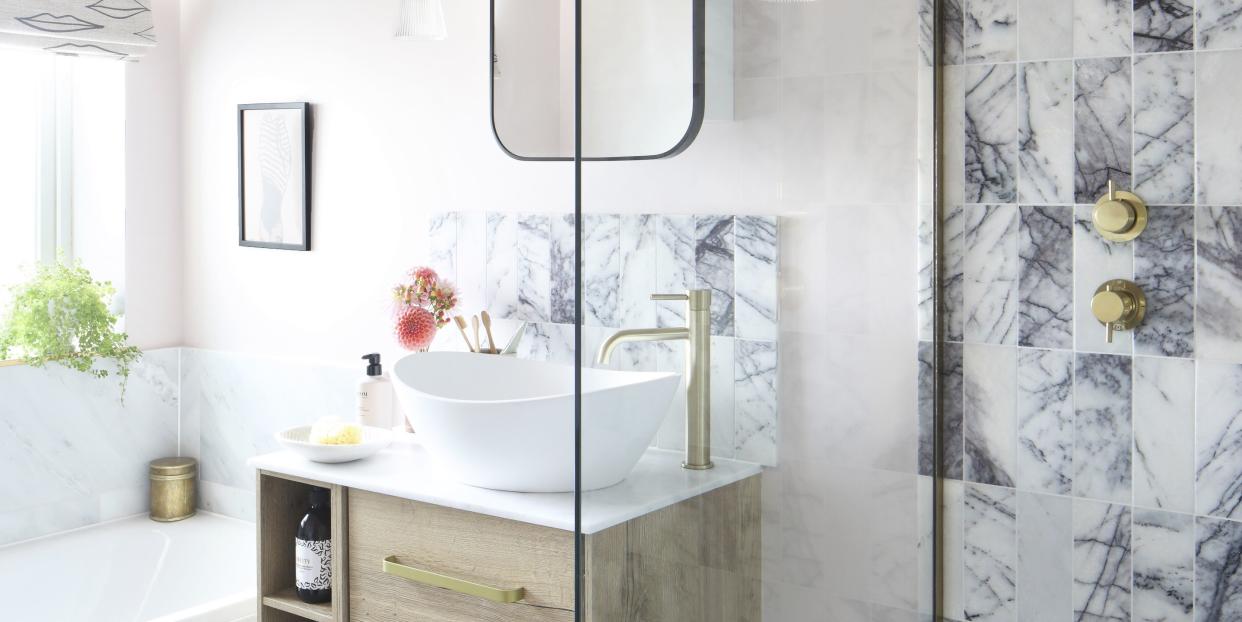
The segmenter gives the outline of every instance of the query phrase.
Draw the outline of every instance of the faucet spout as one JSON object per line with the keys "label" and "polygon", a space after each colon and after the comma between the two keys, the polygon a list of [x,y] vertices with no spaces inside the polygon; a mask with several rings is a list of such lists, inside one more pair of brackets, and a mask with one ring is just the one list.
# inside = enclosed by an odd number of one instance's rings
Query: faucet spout
{"label": "faucet spout", "polygon": [[597,364],[602,365],[608,364],[615,349],[624,342],[642,342],[676,340],[690,340],[690,332],[688,328],[681,327],[679,328],[658,328],[621,330],[609,337],[600,347],[597,357]]}

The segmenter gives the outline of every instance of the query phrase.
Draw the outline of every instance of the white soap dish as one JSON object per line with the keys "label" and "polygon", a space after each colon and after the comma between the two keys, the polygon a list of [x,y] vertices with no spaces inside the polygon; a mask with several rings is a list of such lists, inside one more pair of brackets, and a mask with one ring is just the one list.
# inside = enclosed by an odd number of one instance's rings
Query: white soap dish
{"label": "white soap dish", "polygon": [[367,458],[387,447],[392,442],[392,432],[383,428],[362,426],[362,443],[347,445],[328,445],[309,442],[309,437],[312,426],[304,425],[290,428],[274,434],[275,438],[279,444],[310,461],[324,463],[343,463]]}

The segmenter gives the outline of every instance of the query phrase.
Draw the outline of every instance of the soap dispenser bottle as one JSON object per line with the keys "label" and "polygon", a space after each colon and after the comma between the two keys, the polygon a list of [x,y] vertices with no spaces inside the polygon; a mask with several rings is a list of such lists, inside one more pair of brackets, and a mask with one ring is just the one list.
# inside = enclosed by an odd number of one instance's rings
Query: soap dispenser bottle
{"label": "soap dispenser bottle", "polygon": [[364,426],[377,427],[388,429],[393,426],[393,392],[391,382],[383,373],[380,353],[371,353],[361,358],[367,360],[366,375],[358,382],[357,399],[357,414],[359,423]]}
{"label": "soap dispenser bottle", "polygon": [[324,603],[331,600],[332,560],[330,490],[314,486],[310,491],[309,500],[309,509],[299,522],[295,540],[295,587],[297,596],[303,601],[309,603]]}

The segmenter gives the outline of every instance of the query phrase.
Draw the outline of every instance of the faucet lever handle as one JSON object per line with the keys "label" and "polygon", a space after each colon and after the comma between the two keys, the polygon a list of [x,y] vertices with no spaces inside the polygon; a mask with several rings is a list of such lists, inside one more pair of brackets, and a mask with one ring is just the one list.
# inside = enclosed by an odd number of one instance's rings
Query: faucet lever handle
{"label": "faucet lever handle", "polygon": [[688,301],[690,297],[686,294],[652,294],[650,298],[653,301]]}

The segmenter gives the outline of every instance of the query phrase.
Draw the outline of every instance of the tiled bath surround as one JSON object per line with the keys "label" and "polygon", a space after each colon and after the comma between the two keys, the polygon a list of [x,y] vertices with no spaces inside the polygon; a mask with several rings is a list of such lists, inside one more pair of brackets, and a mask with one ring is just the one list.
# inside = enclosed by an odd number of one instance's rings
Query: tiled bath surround
{"label": "tiled bath surround", "polygon": [[[1237,114],[1242,56],[1242,1],[1210,0],[1157,2],[1101,0],[949,0],[946,13],[963,21],[948,24],[950,58],[946,70],[946,248],[944,404],[945,474],[956,480],[946,487],[946,559],[962,567],[946,574],[948,616],[957,620],[1117,620],[1214,621],[1242,619],[1242,508],[1242,218],[1242,123]],[[1148,319],[1108,344],[1088,305],[1096,287],[1112,277],[1135,280],[1149,296]],[[1090,209],[1110,181],[1143,197],[1151,207],[1149,228],[1133,243],[1108,243],[1092,228]],[[930,416],[924,412],[922,473],[931,473]],[[924,386],[930,388],[930,346],[922,349]]]}
{"label": "tiled bath surround", "polygon": [[[583,216],[583,364],[592,365],[599,346],[616,329],[685,326],[684,303],[659,303],[649,300],[652,293],[679,293],[696,287],[712,290],[712,437],[714,455],[776,465],[778,436],[778,222],[776,217],[708,215],[619,215],[587,214]],[[573,298],[574,216],[565,214],[451,213],[437,214],[429,219],[429,260],[435,269],[455,280],[463,292],[461,304],[467,314],[485,307],[496,318],[532,322],[519,354],[533,359],[573,362]],[[613,362],[620,370],[684,372],[684,345],[674,342],[627,344]],[[679,450],[684,444],[684,386],[674,401],[654,445]],[[446,343],[461,345],[455,337]]]}

